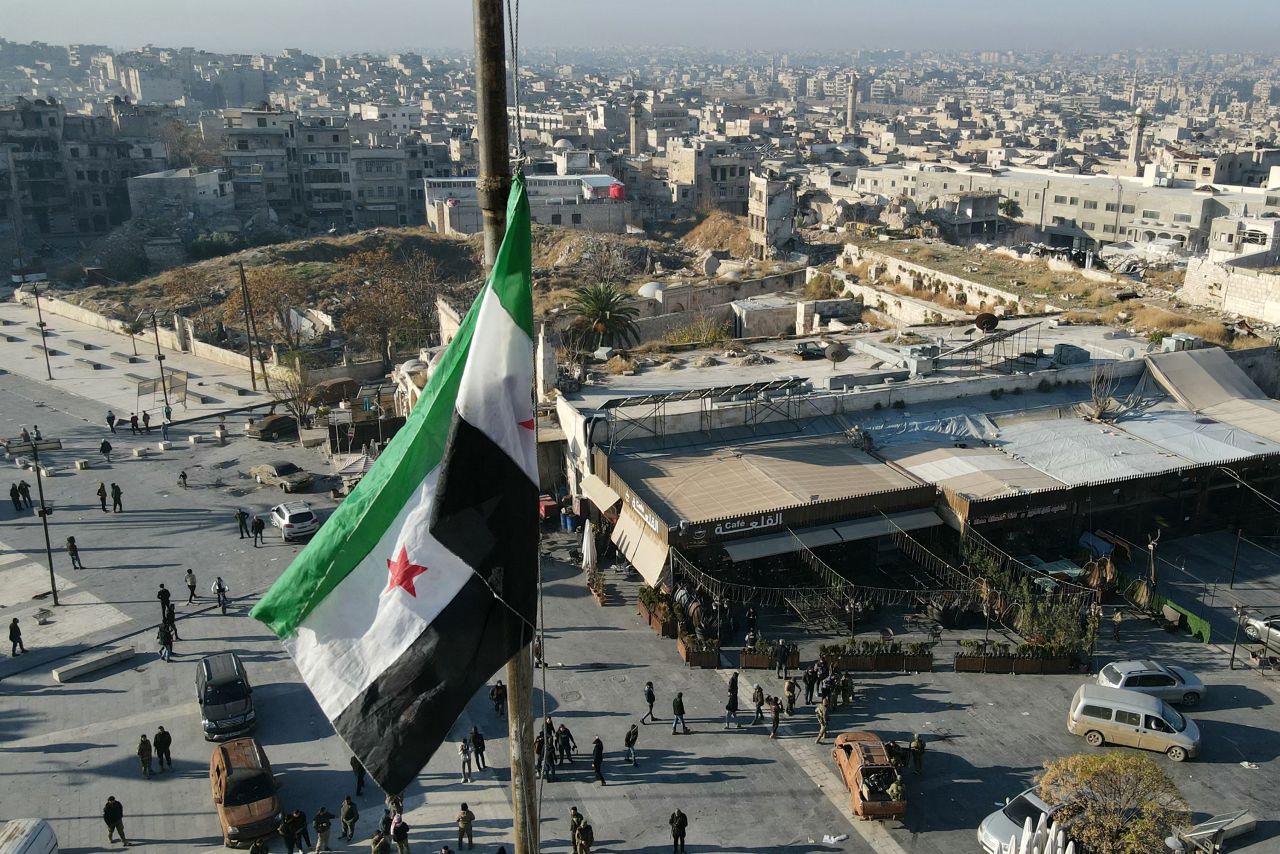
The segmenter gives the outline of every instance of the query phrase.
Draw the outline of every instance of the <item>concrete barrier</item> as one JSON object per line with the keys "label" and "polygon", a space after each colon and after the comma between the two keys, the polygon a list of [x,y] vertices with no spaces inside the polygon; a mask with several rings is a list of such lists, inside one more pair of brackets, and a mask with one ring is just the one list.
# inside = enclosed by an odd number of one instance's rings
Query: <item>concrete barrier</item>
{"label": "concrete barrier", "polygon": [[139,447],[132,450],[132,456],[135,458],[146,458],[148,455],[148,450],[143,447]]}
{"label": "concrete barrier", "polygon": [[162,452],[170,450],[172,447],[172,442],[168,440],[163,440],[157,443],[158,449]]}
{"label": "concrete barrier", "polygon": [[189,444],[194,445],[200,444],[202,441],[202,437],[198,434],[193,434],[188,437]]}
{"label": "concrete barrier", "polygon": [[87,459],[76,459],[74,465],[77,470],[86,470],[90,468],[90,461]]}
{"label": "concrete barrier", "polygon": [[214,383],[215,387],[236,396],[242,396],[251,393],[247,390],[226,382],[220,381]]}
{"label": "concrete barrier", "polygon": [[[44,345],[38,344],[32,344],[31,349],[38,353],[44,353],[46,349]],[[55,349],[51,347],[47,349],[48,356],[55,356],[62,355],[60,351],[55,350]]]}
{"label": "concrete barrier", "polygon": [[38,468],[41,476],[45,478],[53,477],[56,474],[57,470],[42,463]]}
{"label": "concrete barrier", "polygon": [[18,336],[6,333],[2,333],[4,334],[0,334],[0,338],[7,343],[19,342],[25,339],[18,337]]}
{"label": "concrete barrier", "polygon": [[112,351],[109,358],[129,364],[138,363],[145,361],[142,357]]}
{"label": "concrete barrier", "polygon": [[79,357],[74,361],[85,365],[96,371],[108,367],[85,357]]}
{"label": "concrete barrier", "polygon": [[124,647],[101,651],[52,671],[53,678],[56,682],[64,683],[129,659],[137,653],[132,645]]}
{"label": "concrete barrier", "polygon": [[67,339],[65,343],[67,346],[87,351],[90,350],[95,349],[92,345],[75,339]]}

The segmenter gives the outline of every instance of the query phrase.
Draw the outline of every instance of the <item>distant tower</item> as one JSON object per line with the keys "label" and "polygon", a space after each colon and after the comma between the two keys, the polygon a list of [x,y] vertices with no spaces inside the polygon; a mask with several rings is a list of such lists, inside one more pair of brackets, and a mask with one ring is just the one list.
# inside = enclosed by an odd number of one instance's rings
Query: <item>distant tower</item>
{"label": "distant tower", "polygon": [[1136,74],[1136,70],[1131,79],[1128,96],[1128,102],[1131,109],[1136,109],[1138,106],[1137,72]]}
{"label": "distant tower", "polygon": [[1130,141],[1129,155],[1128,160],[1133,167],[1140,172],[1140,158],[1142,147],[1142,139],[1146,124],[1147,116],[1145,110],[1138,108],[1135,112],[1135,120]]}
{"label": "distant tower", "polygon": [[637,95],[633,100],[629,109],[629,155],[640,155],[643,151],[643,144],[641,138],[643,111],[641,97]]}
{"label": "distant tower", "polygon": [[856,72],[850,72],[847,76],[846,113],[845,129],[847,134],[853,136],[856,132],[857,87],[859,78]]}

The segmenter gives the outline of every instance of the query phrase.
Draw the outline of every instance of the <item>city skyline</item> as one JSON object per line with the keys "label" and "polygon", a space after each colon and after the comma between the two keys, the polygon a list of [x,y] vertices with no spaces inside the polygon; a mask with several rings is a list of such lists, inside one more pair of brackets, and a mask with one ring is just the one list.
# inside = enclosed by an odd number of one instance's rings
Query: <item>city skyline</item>
{"label": "city skyline", "polygon": [[[834,0],[817,0],[808,4],[816,32],[781,19],[776,5],[757,0],[705,0],[692,6],[667,0],[651,0],[644,15],[598,16],[598,6],[579,0],[544,0],[521,9],[521,42],[526,48],[583,48],[609,45],[827,51],[890,48],[910,50],[984,50],[1102,52],[1149,48],[1192,49],[1234,52],[1270,49],[1280,18],[1280,7],[1265,8],[1248,0],[1222,0],[1210,16],[1188,0],[1115,4],[1083,0],[1064,16],[1061,7],[1042,4],[1010,15],[1006,5],[987,0],[962,6],[931,0],[914,4],[908,9]],[[276,52],[289,46],[326,54],[424,49],[470,51],[471,4],[443,6],[388,0],[353,28],[338,0],[268,4],[231,0],[204,14],[196,9],[177,19],[171,5],[155,0],[122,0],[110,17],[84,16],[82,0],[52,0],[41,5],[8,10],[4,38],[52,43],[103,43],[120,49],[150,44],[239,52]]]}

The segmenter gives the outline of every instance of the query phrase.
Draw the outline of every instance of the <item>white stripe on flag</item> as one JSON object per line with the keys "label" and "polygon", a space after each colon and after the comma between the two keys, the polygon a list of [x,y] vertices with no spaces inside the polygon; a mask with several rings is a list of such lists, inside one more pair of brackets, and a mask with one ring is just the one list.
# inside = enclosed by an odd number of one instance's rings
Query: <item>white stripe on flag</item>
{"label": "white stripe on flag", "polygon": [[522,468],[532,483],[538,483],[534,440],[531,392],[533,379],[533,344],[528,334],[516,324],[491,288],[486,288],[456,400],[456,410],[471,425],[485,434]]}
{"label": "white stripe on flag", "polygon": [[[429,473],[374,548],[356,568],[311,611],[294,634],[283,642],[328,719],[333,720],[415,641],[464,586],[473,570],[429,535],[430,510],[438,476],[438,468]],[[416,598],[403,589],[388,590],[389,579],[388,560],[398,554],[404,546],[411,562],[428,568],[414,579]]]}

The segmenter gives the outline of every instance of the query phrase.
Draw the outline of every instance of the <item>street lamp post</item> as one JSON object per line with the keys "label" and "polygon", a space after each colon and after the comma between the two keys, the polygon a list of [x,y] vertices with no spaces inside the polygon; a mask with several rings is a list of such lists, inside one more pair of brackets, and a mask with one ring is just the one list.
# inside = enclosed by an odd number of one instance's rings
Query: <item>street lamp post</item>
{"label": "street lamp post", "polygon": [[38,317],[38,321],[37,325],[40,331],[41,337],[41,347],[46,365],[47,379],[51,381],[53,380],[50,363],[47,341],[47,328],[42,316],[42,312],[40,304],[38,286],[33,282],[31,286],[32,293],[35,299],[35,303]]}
{"label": "street lamp post", "polygon": [[1236,615],[1236,625],[1229,665],[1229,669],[1234,670],[1234,664],[1240,632],[1243,621],[1246,611],[1245,607],[1241,605],[1234,605],[1233,609]]}
{"label": "street lamp post", "polygon": [[41,520],[46,548],[46,552],[53,604],[56,606],[60,605],[56,584],[56,579],[54,571],[51,544],[47,518],[53,511],[46,503],[43,491],[38,448],[38,443],[34,439],[31,443],[31,450],[39,500],[41,505],[37,513]]}
{"label": "street lamp post", "polygon": [[162,352],[158,334],[158,322],[155,310],[149,310],[151,324],[153,331],[156,349],[156,358],[158,365],[163,398],[165,406],[166,418],[167,414],[170,410],[170,404],[166,378],[164,371],[164,361],[165,357]]}

